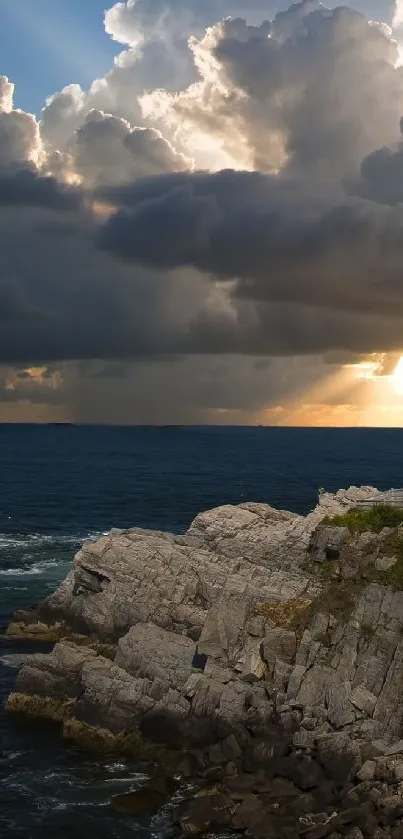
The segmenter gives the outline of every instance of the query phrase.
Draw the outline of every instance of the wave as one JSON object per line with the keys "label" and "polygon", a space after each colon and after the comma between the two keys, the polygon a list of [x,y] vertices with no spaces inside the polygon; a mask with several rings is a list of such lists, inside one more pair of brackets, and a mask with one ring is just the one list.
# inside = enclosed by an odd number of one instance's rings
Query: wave
{"label": "wave", "polygon": [[8,654],[0,657],[0,662],[6,667],[14,669],[19,669],[27,660],[31,656],[28,654]]}
{"label": "wave", "polygon": [[4,751],[0,759],[0,764],[8,763],[14,760],[15,760],[25,754],[25,752],[21,751]]}
{"label": "wave", "polygon": [[100,538],[105,532],[89,532],[84,535],[73,534],[67,535],[31,534],[26,535],[18,534],[0,534],[0,577],[7,578],[32,577],[43,575],[52,569],[65,566],[70,564],[74,554],[85,541],[94,541]]}
{"label": "wave", "polygon": [[25,548],[34,548],[45,547],[51,545],[55,547],[60,546],[78,545],[86,541],[90,541],[98,539],[103,535],[107,535],[106,531],[95,531],[84,534],[42,534],[38,533],[28,534],[0,534],[0,551],[4,548],[14,548],[18,549]]}
{"label": "wave", "polygon": [[0,577],[11,577],[34,576],[45,574],[50,568],[56,567],[61,564],[55,559],[51,559],[47,560],[42,560],[34,563],[30,566],[17,567],[13,567],[5,569],[0,569]]}

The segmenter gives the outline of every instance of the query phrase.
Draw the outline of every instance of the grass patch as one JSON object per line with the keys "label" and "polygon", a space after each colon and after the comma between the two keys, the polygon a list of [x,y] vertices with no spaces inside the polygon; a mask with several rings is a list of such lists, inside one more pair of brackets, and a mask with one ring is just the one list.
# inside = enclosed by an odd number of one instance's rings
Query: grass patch
{"label": "grass patch", "polygon": [[321,578],[326,581],[330,581],[336,577],[337,577],[340,570],[340,564],[338,560],[325,560],[318,568],[318,572]]}
{"label": "grass patch", "polygon": [[363,582],[368,583],[377,583],[384,586],[388,586],[397,591],[403,590],[403,537],[394,535],[382,546],[382,553],[386,556],[395,556],[397,561],[390,569],[384,571],[378,570],[372,566],[367,566],[360,569],[360,575]]}
{"label": "grass patch", "polygon": [[328,615],[333,615],[337,622],[347,623],[354,609],[358,597],[362,589],[362,585],[355,580],[349,580],[342,582],[331,582],[327,587],[323,589],[305,610],[296,615],[292,623],[292,628],[296,631],[297,635],[301,635],[304,630],[308,628],[317,614],[322,613]]}
{"label": "grass patch", "polygon": [[354,608],[358,594],[360,593],[361,587],[356,581],[349,580],[344,582],[338,582],[330,583],[328,587],[322,591],[312,603],[314,610],[313,614],[321,613],[328,614],[332,614],[337,620],[346,622],[350,617]]}
{"label": "grass patch", "polygon": [[[364,563],[360,564],[352,579],[340,579],[337,574],[341,563],[337,560],[327,560],[316,571],[317,577],[323,581],[324,589],[312,600],[297,598],[282,602],[264,602],[255,605],[252,614],[261,616],[275,625],[294,631],[300,639],[305,629],[309,628],[316,615],[320,613],[333,616],[338,623],[347,624],[364,587],[374,582],[397,591],[403,591],[403,537],[395,533],[385,539],[381,549],[383,556],[394,556],[398,559],[391,568],[385,571],[377,570],[374,565]],[[392,519],[389,515],[392,510],[395,527],[403,521],[403,510],[383,506],[370,511],[351,510],[345,516],[329,519],[327,523],[358,528],[355,532],[363,532],[371,529],[375,532],[380,532],[385,526],[391,526]],[[373,635],[373,628],[364,624],[361,628],[361,636],[369,641]],[[317,638],[326,647],[331,646],[331,633],[327,632]]]}
{"label": "grass patch", "polygon": [[345,514],[333,517],[326,517],[323,521],[324,524],[337,527],[347,527],[351,533],[356,534],[370,531],[371,532],[380,533],[384,527],[396,527],[403,523],[403,509],[390,506],[391,505],[378,505],[368,510],[363,510],[356,508],[349,509]]}
{"label": "grass patch", "polygon": [[289,600],[280,602],[264,602],[256,604],[252,611],[252,615],[262,617],[267,621],[271,621],[276,627],[280,627],[286,629],[293,629],[295,621],[298,621],[299,616],[304,614],[310,607],[313,601],[306,599],[294,598]]}

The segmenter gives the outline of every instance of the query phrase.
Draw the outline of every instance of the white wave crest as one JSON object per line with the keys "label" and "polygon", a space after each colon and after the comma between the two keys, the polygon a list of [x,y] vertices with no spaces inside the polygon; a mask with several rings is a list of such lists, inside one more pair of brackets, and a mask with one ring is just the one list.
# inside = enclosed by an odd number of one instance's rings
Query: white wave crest
{"label": "white wave crest", "polygon": [[83,534],[43,534],[39,533],[27,534],[8,534],[0,533],[0,551],[4,548],[13,548],[17,549],[26,548],[37,548],[48,545],[61,546],[78,545],[85,541],[96,540],[106,533],[99,531]]}
{"label": "white wave crest", "polygon": [[4,569],[0,569],[0,577],[11,577],[34,576],[44,574],[51,568],[59,565],[58,561],[54,559],[50,559],[48,560],[42,560],[32,564],[31,566],[15,567]]}
{"label": "white wave crest", "polygon": [[6,667],[14,669],[18,669],[30,658],[30,654],[7,654],[0,657],[0,662]]}

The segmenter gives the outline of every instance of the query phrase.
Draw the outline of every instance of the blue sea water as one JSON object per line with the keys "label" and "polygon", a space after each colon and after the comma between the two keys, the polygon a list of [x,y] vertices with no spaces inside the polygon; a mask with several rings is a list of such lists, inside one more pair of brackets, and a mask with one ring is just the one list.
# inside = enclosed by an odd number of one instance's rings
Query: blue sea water
{"label": "blue sea water", "polygon": [[[352,484],[373,484],[382,489],[403,486],[403,430],[395,429],[176,428],[116,428],[73,426],[0,426],[0,629],[5,627],[15,609],[31,607],[48,595],[65,575],[82,540],[108,531],[112,527],[137,526],[184,532],[198,511],[222,504],[254,500],[306,514],[316,503],[318,486],[331,490]],[[169,826],[163,813],[149,822],[113,816],[108,805],[111,794],[137,788],[143,777],[140,768],[118,760],[94,760],[61,742],[57,728],[13,721],[1,709],[17,673],[7,656],[34,648],[0,641],[0,834],[14,839],[86,839],[93,830],[99,839],[118,839],[169,836]]]}

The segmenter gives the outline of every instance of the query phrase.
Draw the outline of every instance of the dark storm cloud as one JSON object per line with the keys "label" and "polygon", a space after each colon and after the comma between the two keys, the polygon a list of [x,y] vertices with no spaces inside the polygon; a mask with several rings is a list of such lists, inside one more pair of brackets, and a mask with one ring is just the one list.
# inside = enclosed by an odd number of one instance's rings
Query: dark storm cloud
{"label": "dark storm cloud", "polygon": [[360,176],[350,184],[351,191],[355,191],[365,197],[380,203],[391,205],[402,203],[403,199],[403,142],[393,148],[384,147],[373,152],[364,159],[361,165]]}
{"label": "dark storm cloud", "polygon": [[32,167],[26,166],[15,171],[8,172],[0,171],[0,206],[19,207],[43,207],[58,211],[72,211],[77,210],[82,202],[82,195],[79,189],[69,187],[50,176],[42,176],[39,171]]}
{"label": "dark storm cloud", "polygon": [[[237,295],[254,301],[285,302],[349,311],[359,310],[394,315],[403,305],[401,266],[403,255],[403,206],[390,207],[358,198],[347,198],[319,189],[315,191],[306,183],[252,173],[227,171],[213,174],[182,174],[142,181],[130,188],[121,189],[120,200],[124,207],[109,219],[102,230],[100,243],[103,248],[125,259],[163,268],[191,267],[218,277],[238,280]],[[119,191],[113,191],[113,199],[119,200]]]}

